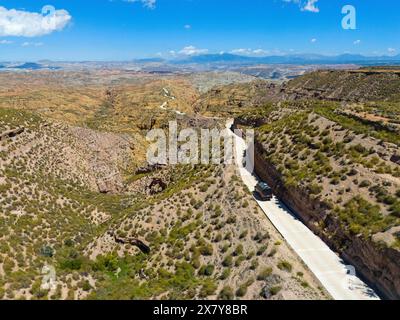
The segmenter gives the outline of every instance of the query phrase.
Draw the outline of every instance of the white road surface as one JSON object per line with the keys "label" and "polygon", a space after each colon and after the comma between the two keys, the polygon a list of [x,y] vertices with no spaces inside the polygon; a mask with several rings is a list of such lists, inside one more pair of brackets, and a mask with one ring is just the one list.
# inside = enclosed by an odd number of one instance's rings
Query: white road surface
{"label": "white road surface", "polygon": [[[357,277],[354,268],[349,266],[319,238],[298,219],[274,196],[273,201],[265,202],[256,200],[268,218],[285,239],[287,242],[319,280],[332,297],[336,300],[378,300],[379,298],[372,289],[367,286],[364,282]],[[235,143],[235,156],[237,165],[242,179],[251,192],[253,192],[258,182],[257,178],[254,174],[244,167],[244,159],[247,147],[245,140],[233,133],[230,129],[234,121],[231,120],[227,122],[227,128]]]}
{"label": "white road surface", "polygon": [[[186,113],[176,110],[171,110],[167,109],[168,105],[168,102],[164,102],[160,107],[162,109],[166,111],[170,111],[174,112],[178,115],[186,115]],[[175,96],[171,96],[171,94],[167,88],[163,88],[164,96],[172,100],[174,100],[176,99]]]}

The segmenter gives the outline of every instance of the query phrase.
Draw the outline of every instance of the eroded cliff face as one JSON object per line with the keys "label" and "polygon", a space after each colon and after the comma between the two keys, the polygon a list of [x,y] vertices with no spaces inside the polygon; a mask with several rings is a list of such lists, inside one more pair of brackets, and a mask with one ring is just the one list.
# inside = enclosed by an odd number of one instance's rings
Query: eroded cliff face
{"label": "eroded cliff face", "polygon": [[363,70],[350,70],[346,71],[338,70],[325,70],[312,72],[284,84],[281,88],[281,93],[284,99],[319,99],[335,101],[377,101],[398,100],[398,90],[400,83],[400,72],[374,71]]}
{"label": "eroded cliff face", "polygon": [[[352,265],[356,268],[359,275],[370,284],[369,285],[378,291],[382,297],[389,299],[400,299],[400,252],[394,249],[384,247],[375,242],[371,239],[366,239],[361,236],[351,234],[344,226],[328,205],[317,198],[310,195],[307,191],[295,187],[285,186],[280,172],[271,164],[266,160],[265,151],[260,143],[255,141],[255,171],[258,176],[269,184],[278,198],[286,204],[292,211],[296,212],[299,218],[333,250],[339,254],[347,263]],[[240,125],[236,122],[233,127]]]}
{"label": "eroded cliff face", "polygon": [[264,160],[262,146],[256,142],[255,155],[255,170],[258,176],[269,184],[273,189],[275,194],[291,209],[298,214],[301,219],[312,231],[323,239],[334,251],[338,252],[347,263],[354,265],[362,277],[367,280],[372,287],[374,287],[385,297],[389,299],[400,299],[400,253],[394,249],[381,247],[370,239],[365,239],[351,234],[344,229],[337,217],[335,217],[328,206],[324,203],[310,197],[307,191],[285,186],[279,173],[276,168]]}

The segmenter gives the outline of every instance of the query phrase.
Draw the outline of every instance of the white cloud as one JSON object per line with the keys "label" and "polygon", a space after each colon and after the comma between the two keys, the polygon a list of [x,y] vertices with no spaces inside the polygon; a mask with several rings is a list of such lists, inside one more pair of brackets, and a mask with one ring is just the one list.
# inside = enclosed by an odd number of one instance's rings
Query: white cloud
{"label": "white cloud", "polygon": [[184,47],[180,52],[179,50],[179,54],[184,55],[190,56],[204,54],[208,53],[208,49],[199,49],[191,45],[191,46]]}
{"label": "white cloud", "polygon": [[242,48],[238,49],[235,49],[229,52],[232,54],[242,55],[251,56],[262,56],[268,54],[269,52],[265,50],[261,49]]}
{"label": "white cloud", "polygon": [[184,26],[185,29],[190,30],[192,28],[191,25],[187,24]]}
{"label": "white cloud", "polygon": [[2,45],[6,45],[14,43],[12,42],[14,41],[4,40],[0,40],[0,44]]}
{"label": "white cloud", "polygon": [[268,51],[261,49],[257,49],[253,50],[253,53],[256,55],[264,55],[268,54]]}
{"label": "white cloud", "polygon": [[156,0],[123,0],[126,2],[140,2],[142,3],[144,7],[146,7],[150,9],[155,9],[156,5]]}
{"label": "white cloud", "polygon": [[27,47],[29,46],[38,47],[42,46],[45,44],[42,42],[24,42],[20,45],[23,47]]}
{"label": "white cloud", "polygon": [[358,45],[361,44],[361,40],[357,40],[353,42],[354,45]]}
{"label": "white cloud", "polygon": [[235,54],[239,54],[244,55],[251,54],[252,50],[251,49],[247,49],[241,48],[239,49],[235,49],[230,52],[230,53]]}
{"label": "white cloud", "polygon": [[315,42],[319,41],[315,38],[314,38],[310,40],[312,44],[313,43],[317,43]]}
{"label": "white cloud", "polygon": [[397,50],[393,48],[388,48],[388,50],[389,54],[393,55],[394,54],[398,51]]}
{"label": "white cloud", "polygon": [[319,12],[319,8],[316,7],[316,2],[317,4],[318,0],[307,0],[307,1],[302,8],[303,11],[307,11],[317,13]]}
{"label": "white cloud", "polygon": [[57,10],[51,6],[44,6],[41,13],[31,12],[13,9],[8,10],[0,5],[0,36],[14,36],[33,37],[46,35],[56,31],[62,30],[70,21],[72,17],[66,10]]}
{"label": "white cloud", "polygon": [[306,11],[316,13],[320,12],[319,8],[316,5],[319,0],[283,0],[283,2],[288,2],[298,4],[302,11]]}

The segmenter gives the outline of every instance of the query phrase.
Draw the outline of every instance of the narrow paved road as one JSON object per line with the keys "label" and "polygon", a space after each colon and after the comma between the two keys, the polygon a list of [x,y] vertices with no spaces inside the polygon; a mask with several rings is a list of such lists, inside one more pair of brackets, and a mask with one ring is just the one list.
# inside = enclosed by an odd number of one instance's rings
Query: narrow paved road
{"label": "narrow paved road", "polygon": [[[350,271],[349,267],[318,237],[309,229],[286,208],[275,196],[272,201],[266,202],[256,200],[268,218],[285,239],[292,248],[301,258],[335,300],[375,300],[379,299],[375,292]],[[234,121],[231,120],[227,122],[227,128],[235,143],[235,152],[236,162],[242,179],[251,192],[253,192],[258,181],[255,175],[247,170],[243,165],[245,153],[248,158],[246,142],[240,137],[234,134],[230,129]]]}
{"label": "narrow paved road", "polygon": [[[174,112],[178,115],[186,115],[186,113],[182,112],[177,110],[167,109],[168,105],[168,103],[167,101],[160,105],[160,108],[166,111],[170,111]],[[177,99],[173,96],[171,96],[169,91],[165,88],[163,88],[164,96],[172,100],[173,100]]]}

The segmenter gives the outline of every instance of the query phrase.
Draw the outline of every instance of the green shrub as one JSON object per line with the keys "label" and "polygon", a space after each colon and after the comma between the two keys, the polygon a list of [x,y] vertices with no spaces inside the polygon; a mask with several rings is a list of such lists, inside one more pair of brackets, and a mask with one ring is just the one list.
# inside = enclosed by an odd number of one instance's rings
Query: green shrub
{"label": "green shrub", "polygon": [[263,269],[257,276],[257,280],[261,281],[265,281],[267,277],[268,278],[272,273],[273,269],[271,267],[267,267]]}
{"label": "green shrub", "polygon": [[71,239],[67,239],[64,241],[64,245],[68,247],[73,247],[74,243],[75,242]]}
{"label": "green shrub", "polygon": [[270,290],[271,295],[273,295],[273,296],[278,294],[281,290],[282,288],[279,286],[273,286],[275,287],[271,287]]}
{"label": "green shrub", "polygon": [[396,203],[395,203],[390,207],[390,211],[393,216],[400,218],[400,201],[396,201]]}
{"label": "green shrub", "polygon": [[200,258],[201,257],[195,256],[192,259],[192,266],[196,269],[200,268],[201,265]]}
{"label": "green shrub", "polygon": [[322,187],[315,183],[312,184],[308,187],[309,191],[309,193],[313,195],[317,195],[321,193],[322,189]]}
{"label": "green shrub", "polygon": [[358,174],[358,171],[356,169],[352,168],[347,174],[349,176],[354,176]]}
{"label": "green shrub", "polygon": [[199,209],[203,206],[203,202],[202,201],[198,201],[194,206],[194,207],[197,211]]}
{"label": "green shrub", "polygon": [[237,298],[238,297],[243,297],[245,296],[247,292],[247,288],[246,284],[241,285],[237,290],[236,293]]}
{"label": "green shrub", "polygon": [[371,183],[367,180],[363,180],[359,185],[360,188],[365,188],[370,187]]}
{"label": "green shrub", "polygon": [[391,205],[395,204],[396,200],[396,198],[392,196],[386,196],[383,200],[383,202],[387,205]]}
{"label": "green shrub", "polygon": [[206,298],[209,296],[214,295],[218,287],[216,283],[213,281],[206,281],[201,288],[199,294],[200,298]]}
{"label": "green shrub", "polygon": [[54,253],[54,249],[52,247],[48,246],[43,246],[40,251],[40,254],[45,257],[51,257],[49,258],[53,257]]}
{"label": "green shrub", "polygon": [[236,248],[233,253],[234,256],[238,256],[242,254],[243,252],[243,245],[241,244],[239,244]]}
{"label": "green shrub", "polygon": [[100,271],[115,272],[118,268],[119,264],[118,257],[114,255],[110,254],[109,254],[105,256],[98,256],[96,260],[92,265],[92,269],[95,271]]}
{"label": "green shrub", "polygon": [[237,258],[235,262],[235,266],[238,267],[240,266],[242,262],[246,260],[246,257],[242,255],[238,257]]}
{"label": "green shrub", "polygon": [[260,243],[265,240],[270,238],[270,236],[268,232],[267,232],[264,234],[260,233],[262,232],[257,232],[257,233],[254,237],[253,239],[259,243]]}
{"label": "green shrub", "polygon": [[292,270],[292,265],[287,261],[283,260],[279,262],[278,265],[277,265],[280,270],[285,270],[283,271],[291,272]]}
{"label": "green shrub", "polygon": [[265,245],[261,246],[257,251],[257,256],[259,256],[263,255],[265,251],[266,251],[268,247]]}
{"label": "green shrub", "polygon": [[340,183],[340,179],[336,177],[332,179],[331,179],[330,183],[333,185],[339,185]]}
{"label": "green shrub", "polygon": [[[356,196],[344,205],[343,209],[337,208],[335,210],[339,215],[340,219],[343,224],[349,226],[350,233],[357,234],[361,233],[366,236],[370,235],[372,233],[380,232],[389,225],[390,219],[381,214],[381,209],[379,205],[374,205],[359,196]],[[369,191],[380,190],[378,196],[379,198],[382,191],[380,187],[371,187]]]}
{"label": "green shrub", "polygon": [[243,239],[244,238],[248,235],[248,231],[246,230],[244,231],[240,234],[239,239]]}
{"label": "green shrub", "polygon": [[82,261],[80,258],[77,258],[73,259],[66,259],[62,261],[60,265],[62,269],[73,270],[80,270],[82,265]]}
{"label": "green shrub", "polygon": [[224,300],[233,300],[234,296],[234,294],[232,288],[228,286],[226,286],[220,291],[219,295],[219,299]]}
{"label": "green shrub", "polygon": [[224,269],[220,277],[220,280],[225,280],[230,276],[231,270],[230,268],[225,268],[227,269]]}
{"label": "green shrub", "polygon": [[223,266],[226,267],[231,267],[233,263],[233,259],[231,255],[227,255],[229,256],[226,256],[222,263]]}
{"label": "green shrub", "polygon": [[92,288],[92,287],[89,282],[88,280],[87,280],[83,282],[82,286],[82,290],[86,291],[86,292],[91,290]]}
{"label": "green shrub", "polygon": [[212,276],[214,272],[215,268],[214,265],[210,264],[208,265],[202,266],[199,271],[199,275],[204,276]]}
{"label": "green shrub", "polygon": [[250,268],[252,270],[256,270],[259,264],[258,259],[253,259],[255,260],[252,260]]}
{"label": "green shrub", "polygon": [[204,256],[211,256],[213,253],[213,246],[210,244],[208,243],[203,244],[200,248],[199,247],[200,253]]}

